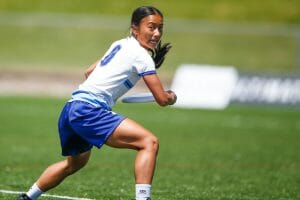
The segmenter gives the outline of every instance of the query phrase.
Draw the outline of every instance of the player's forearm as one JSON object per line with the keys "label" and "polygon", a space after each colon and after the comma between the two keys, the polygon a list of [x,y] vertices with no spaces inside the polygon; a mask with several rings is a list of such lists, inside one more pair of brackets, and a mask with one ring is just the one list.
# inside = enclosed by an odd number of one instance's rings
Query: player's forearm
{"label": "player's forearm", "polygon": [[176,101],[177,98],[175,93],[172,91],[165,91],[162,84],[160,80],[156,74],[154,74],[150,75],[144,76],[144,80],[149,89],[153,95],[157,103],[161,106],[173,105]]}

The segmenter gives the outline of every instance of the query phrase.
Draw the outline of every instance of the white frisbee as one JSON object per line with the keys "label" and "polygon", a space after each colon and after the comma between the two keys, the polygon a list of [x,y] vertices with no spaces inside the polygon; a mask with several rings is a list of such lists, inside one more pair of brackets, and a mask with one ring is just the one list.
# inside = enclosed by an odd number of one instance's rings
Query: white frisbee
{"label": "white frisbee", "polygon": [[123,103],[139,103],[154,102],[155,100],[152,94],[153,93],[138,93],[136,94],[135,94],[123,97],[121,100]]}

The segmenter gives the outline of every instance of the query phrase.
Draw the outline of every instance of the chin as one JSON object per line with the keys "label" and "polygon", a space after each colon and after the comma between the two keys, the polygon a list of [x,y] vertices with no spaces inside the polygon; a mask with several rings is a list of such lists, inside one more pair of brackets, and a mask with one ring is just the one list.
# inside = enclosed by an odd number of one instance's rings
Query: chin
{"label": "chin", "polygon": [[156,48],[157,44],[149,44],[148,47],[149,49],[153,49]]}
{"label": "chin", "polygon": [[155,49],[157,45],[158,44],[148,43],[140,43],[142,47],[144,47],[146,49]]}

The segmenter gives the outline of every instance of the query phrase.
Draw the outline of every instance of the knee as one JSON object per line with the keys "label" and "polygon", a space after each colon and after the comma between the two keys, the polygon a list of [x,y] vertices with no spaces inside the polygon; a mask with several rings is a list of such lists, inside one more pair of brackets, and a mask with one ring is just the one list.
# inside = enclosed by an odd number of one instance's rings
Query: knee
{"label": "knee", "polygon": [[159,141],[157,137],[153,136],[145,138],[144,143],[144,148],[148,151],[154,152],[156,154],[158,153],[159,147]]}
{"label": "knee", "polygon": [[69,175],[73,174],[78,171],[86,165],[86,162],[69,162],[67,159],[66,162],[64,170],[67,175]]}
{"label": "knee", "polygon": [[65,167],[63,169],[64,173],[68,176],[76,172],[77,171],[79,170],[75,170],[77,169],[72,165],[70,165],[70,164],[66,162]]}
{"label": "knee", "polygon": [[82,168],[84,166],[80,166],[72,164],[68,164],[66,165],[64,170],[67,175],[69,175],[73,174]]}

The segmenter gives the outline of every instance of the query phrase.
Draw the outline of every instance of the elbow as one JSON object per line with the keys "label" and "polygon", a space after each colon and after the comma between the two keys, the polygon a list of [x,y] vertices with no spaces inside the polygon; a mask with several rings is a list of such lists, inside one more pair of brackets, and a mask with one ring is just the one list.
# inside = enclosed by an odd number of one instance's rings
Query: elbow
{"label": "elbow", "polygon": [[89,74],[86,72],[85,71],[84,75],[86,79],[88,78]]}
{"label": "elbow", "polygon": [[88,70],[87,69],[84,73],[85,78],[87,79],[88,78],[92,71]]}

